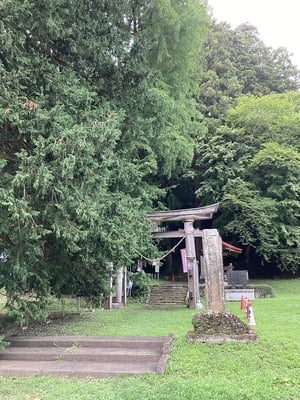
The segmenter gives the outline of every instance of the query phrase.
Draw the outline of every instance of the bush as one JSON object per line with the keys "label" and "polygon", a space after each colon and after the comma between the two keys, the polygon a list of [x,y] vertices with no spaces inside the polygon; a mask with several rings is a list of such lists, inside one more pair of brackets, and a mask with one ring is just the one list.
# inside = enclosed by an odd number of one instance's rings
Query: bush
{"label": "bush", "polygon": [[257,284],[253,285],[248,285],[249,290],[250,289],[254,289],[255,293],[255,298],[271,298],[275,297],[275,295],[272,286],[268,285],[263,285],[265,284],[259,285],[260,284]]}
{"label": "bush", "polygon": [[143,271],[132,273],[134,272],[128,272],[128,280],[131,280],[133,284],[132,287],[132,291],[131,293],[132,297],[140,299],[147,299],[150,292],[150,288],[152,284],[152,280],[150,276],[148,275],[142,270]]}
{"label": "bush", "polygon": [[6,319],[11,322],[13,322],[18,325],[22,327],[27,325],[31,321],[45,321],[49,313],[46,310],[46,300],[34,301],[29,298],[20,299],[16,302],[12,303],[8,302],[7,306],[7,310]]}
{"label": "bush", "polygon": [[9,344],[9,343],[5,341],[5,337],[4,336],[0,336],[0,349],[2,349],[8,346]]}

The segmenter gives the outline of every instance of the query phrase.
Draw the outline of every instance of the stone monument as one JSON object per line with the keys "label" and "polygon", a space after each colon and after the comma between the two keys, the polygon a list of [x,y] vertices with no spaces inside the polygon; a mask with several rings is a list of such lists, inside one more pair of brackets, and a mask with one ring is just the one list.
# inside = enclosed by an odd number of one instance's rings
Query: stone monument
{"label": "stone monument", "polygon": [[208,311],[225,311],[225,303],[224,280],[223,260],[222,251],[222,241],[218,231],[215,229],[205,229],[203,232],[202,242],[203,240],[203,259],[205,275],[205,287],[206,309]]}
{"label": "stone monument", "polygon": [[216,344],[222,344],[228,342],[237,341],[247,343],[251,342],[257,339],[257,335],[250,329],[248,325],[241,321],[238,317],[231,313],[225,311],[224,269],[223,268],[222,239],[216,229],[205,229],[202,236],[203,246],[203,258],[205,278],[205,289],[206,311],[195,315],[192,321],[195,330],[188,332],[186,339],[188,343],[195,343],[200,342]]}

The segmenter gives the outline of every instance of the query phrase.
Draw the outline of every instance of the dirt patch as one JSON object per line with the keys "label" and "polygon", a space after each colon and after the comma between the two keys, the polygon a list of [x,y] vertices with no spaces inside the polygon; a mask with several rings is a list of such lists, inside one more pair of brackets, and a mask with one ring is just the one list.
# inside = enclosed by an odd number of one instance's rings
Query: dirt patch
{"label": "dirt patch", "polygon": [[32,321],[26,326],[21,327],[16,325],[12,322],[7,319],[5,315],[0,314],[0,335],[11,336],[19,336],[38,335],[42,336],[53,335],[57,335],[64,334],[64,329],[65,325],[70,323],[83,321],[87,316],[84,314],[75,313],[71,312],[65,312],[64,314],[60,312],[54,312],[49,315],[46,321],[42,321],[36,322],[37,321]]}

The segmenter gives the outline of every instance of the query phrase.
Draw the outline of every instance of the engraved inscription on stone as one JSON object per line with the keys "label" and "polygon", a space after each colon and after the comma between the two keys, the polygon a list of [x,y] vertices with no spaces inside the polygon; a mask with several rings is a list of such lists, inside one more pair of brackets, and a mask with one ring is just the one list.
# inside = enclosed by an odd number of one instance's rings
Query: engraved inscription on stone
{"label": "engraved inscription on stone", "polygon": [[205,274],[205,287],[206,307],[208,311],[225,311],[224,276],[222,250],[222,243],[220,235],[216,229],[207,229],[203,231],[203,251]]}
{"label": "engraved inscription on stone", "polygon": [[233,288],[237,286],[242,286],[245,288],[248,284],[249,279],[248,276],[248,271],[246,270],[241,270],[237,271],[228,271],[227,274],[228,285],[233,287]]}

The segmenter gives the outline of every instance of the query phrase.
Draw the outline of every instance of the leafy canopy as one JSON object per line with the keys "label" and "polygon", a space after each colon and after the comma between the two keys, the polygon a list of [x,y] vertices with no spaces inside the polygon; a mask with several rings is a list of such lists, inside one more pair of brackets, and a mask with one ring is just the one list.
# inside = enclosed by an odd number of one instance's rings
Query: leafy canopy
{"label": "leafy canopy", "polygon": [[0,231],[0,252],[7,254],[7,262],[0,264],[1,286],[7,290],[9,311],[20,319],[43,316],[44,303],[50,290],[58,296],[65,294],[86,295],[92,299],[107,294],[106,264],[112,260],[116,268],[132,263],[137,256],[137,250],[150,256],[158,253],[152,243],[146,214],[165,191],[157,183],[159,178],[178,174],[190,164],[193,156],[193,141],[191,137],[196,125],[191,118],[195,110],[194,91],[197,74],[197,59],[205,32],[205,9],[195,0],[190,2],[174,1],[101,0],[81,2],[65,2],[54,0],[28,1],[8,0],[0,3],[0,83],[1,87],[0,112],[0,211],[2,216]]}

